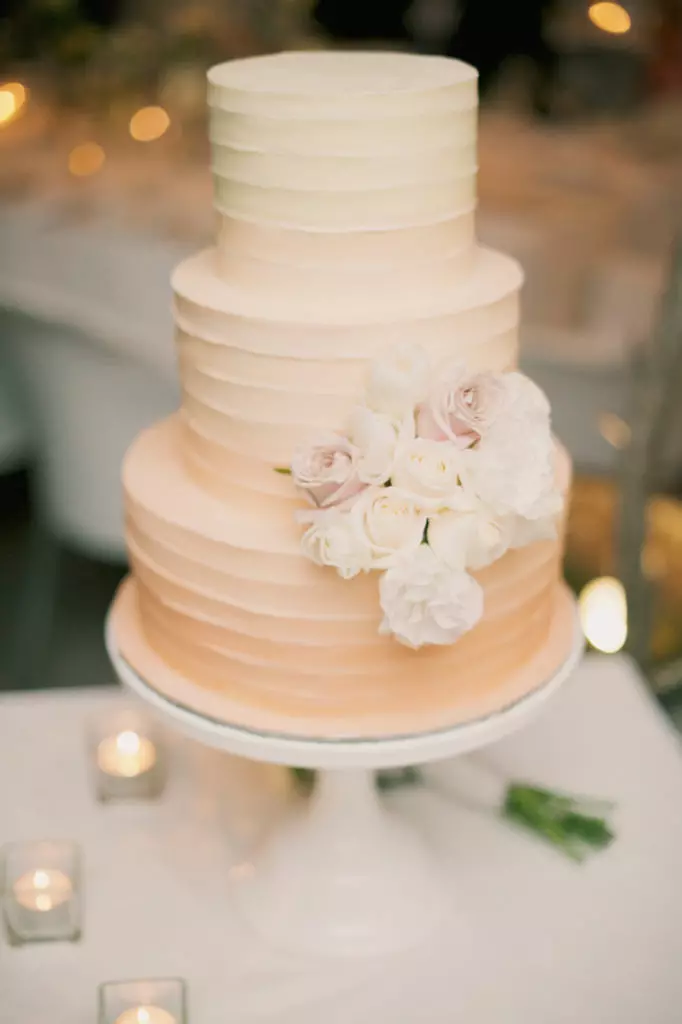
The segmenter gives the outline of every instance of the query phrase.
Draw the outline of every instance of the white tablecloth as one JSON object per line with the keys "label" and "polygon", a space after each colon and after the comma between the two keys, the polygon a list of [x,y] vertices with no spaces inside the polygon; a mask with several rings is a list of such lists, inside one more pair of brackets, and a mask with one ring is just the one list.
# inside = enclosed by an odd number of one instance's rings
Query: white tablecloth
{"label": "white tablecloth", "polygon": [[279,777],[273,769],[245,764],[173,736],[171,782],[161,803],[100,806],[93,801],[86,758],[85,721],[94,710],[122,698],[108,691],[12,695],[0,699],[0,820],[6,841],[61,836],[78,840],[85,850],[87,895],[84,937],[80,944],[0,948],[0,1021],[4,1024],[93,1024],[97,983],[107,979],[181,975],[189,981],[190,1024],[453,1024],[678,1024],[682,1002],[682,763],[678,738],[624,658],[589,658],[536,725],[498,745],[488,756],[512,776],[616,800],[618,842],[581,868],[483,813],[457,806],[431,791],[403,791],[390,797],[397,811],[409,816],[451,855],[454,911],[446,930],[427,947],[388,961],[349,965],[298,961],[268,950],[242,928],[229,903],[228,869],[275,804]]}

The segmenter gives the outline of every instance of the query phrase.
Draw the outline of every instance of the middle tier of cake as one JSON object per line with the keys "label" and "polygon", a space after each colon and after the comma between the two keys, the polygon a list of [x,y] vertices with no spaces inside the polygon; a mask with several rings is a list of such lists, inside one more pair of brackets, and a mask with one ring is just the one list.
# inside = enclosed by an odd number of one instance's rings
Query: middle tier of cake
{"label": "middle tier of cake", "polygon": [[273,467],[289,465],[295,447],[322,430],[344,431],[353,408],[363,399],[369,362],[399,342],[421,345],[434,362],[458,361],[474,370],[507,371],[516,367],[518,347],[519,291],[523,276],[517,262],[489,250],[476,248],[472,271],[447,287],[440,281],[436,298],[421,287],[382,293],[365,284],[363,289],[339,294],[334,302],[327,295],[306,292],[304,273],[290,293],[271,294],[223,280],[215,249],[184,261],[173,276],[179,362],[187,435],[183,443],[188,468],[205,487],[222,497],[233,488],[252,490],[261,495],[283,493]]}

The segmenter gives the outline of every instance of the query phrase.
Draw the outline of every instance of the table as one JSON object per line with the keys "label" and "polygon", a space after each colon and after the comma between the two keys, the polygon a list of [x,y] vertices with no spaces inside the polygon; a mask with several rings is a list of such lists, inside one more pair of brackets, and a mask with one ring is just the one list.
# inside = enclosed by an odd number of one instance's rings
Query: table
{"label": "table", "polygon": [[682,991],[682,890],[678,882],[682,850],[682,763],[678,738],[625,658],[590,656],[536,724],[492,748],[487,759],[512,776],[616,800],[618,843],[580,868],[476,808],[456,805],[432,790],[402,790],[389,801],[451,854],[458,913],[435,942],[413,953],[384,960],[337,964],[290,958],[269,950],[242,928],[227,899],[229,865],[238,865],[265,823],[290,797],[285,777],[276,768],[247,763],[171,735],[171,778],[163,800],[155,804],[100,806],[93,801],[87,769],[85,730],[89,714],[128,698],[115,691],[7,695],[0,700],[0,817],[3,838],[13,841],[59,835],[80,841],[86,853],[86,922],[81,944],[0,948],[0,1024],[28,1024],[43,1019],[55,1024],[92,1024],[97,983],[107,979],[181,975],[190,983],[190,1024],[371,1024],[453,1024],[671,1024],[677,1022]]}

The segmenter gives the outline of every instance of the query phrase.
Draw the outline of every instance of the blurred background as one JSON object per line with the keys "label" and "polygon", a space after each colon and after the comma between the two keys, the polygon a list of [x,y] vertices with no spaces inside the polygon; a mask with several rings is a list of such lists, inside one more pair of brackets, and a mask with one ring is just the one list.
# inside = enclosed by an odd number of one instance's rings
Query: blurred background
{"label": "blurred background", "polygon": [[162,0],[0,0],[0,688],[90,685],[112,681],[102,641],[103,619],[115,586],[125,570],[119,475],[122,453],[141,428],[176,408],[178,400],[169,300],[169,274],[179,258],[209,242],[213,229],[205,105],[205,70],[218,61],[286,48],[331,47],[401,48],[460,57],[480,68],[482,101],[479,234],[482,240],[519,258],[527,274],[521,339],[523,368],[545,388],[553,404],[556,431],[571,451],[577,468],[565,571],[580,598],[588,639],[606,653],[628,647],[672,709],[678,705],[682,675],[682,400],[682,265],[672,257],[682,217],[682,0],[516,0]]}

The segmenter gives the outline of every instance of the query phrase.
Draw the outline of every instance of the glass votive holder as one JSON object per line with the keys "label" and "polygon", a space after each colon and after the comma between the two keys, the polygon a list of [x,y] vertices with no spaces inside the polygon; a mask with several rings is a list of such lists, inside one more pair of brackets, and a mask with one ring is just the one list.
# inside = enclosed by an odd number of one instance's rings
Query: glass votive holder
{"label": "glass votive holder", "polygon": [[41,842],[8,844],[2,850],[2,898],[3,916],[9,941],[13,945],[43,941],[77,941],[81,935],[82,891],[79,848],[75,843],[63,841],[39,841]]}
{"label": "glass votive holder", "polygon": [[186,989],[184,981],[180,979],[150,979],[113,982],[107,982],[99,986],[99,1005],[98,1024],[187,1024]]}
{"label": "glass votive holder", "polygon": [[142,712],[132,707],[102,714],[91,722],[90,751],[94,773],[96,794],[99,800],[147,800],[157,798],[163,790],[166,779],[165,751],[160,731],[156,723]]}

